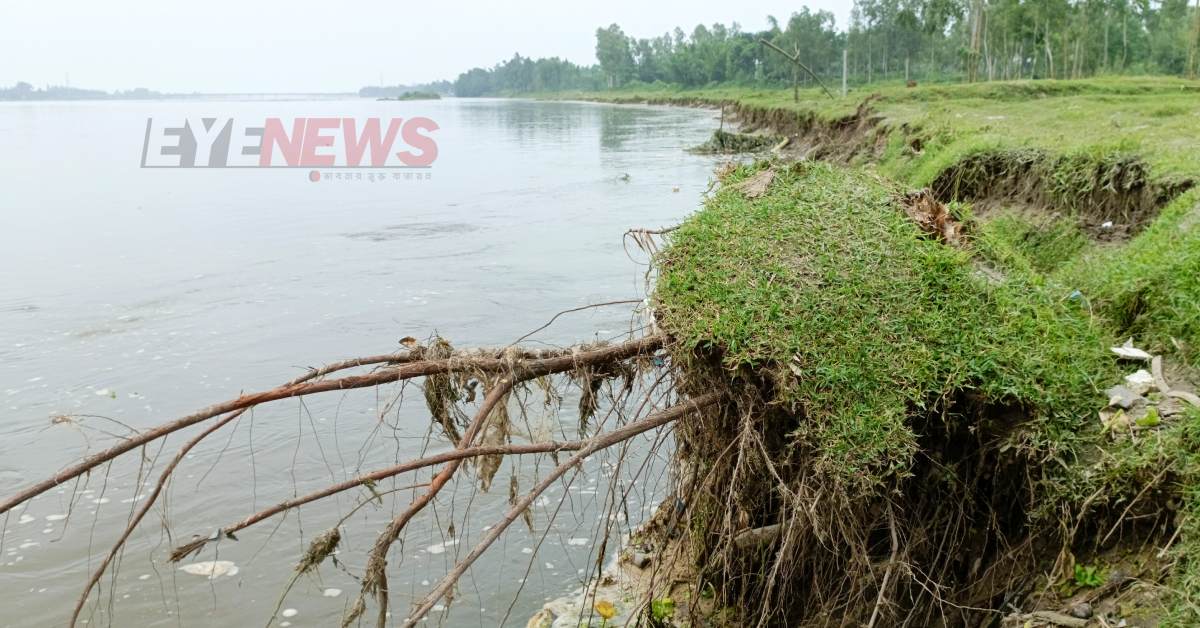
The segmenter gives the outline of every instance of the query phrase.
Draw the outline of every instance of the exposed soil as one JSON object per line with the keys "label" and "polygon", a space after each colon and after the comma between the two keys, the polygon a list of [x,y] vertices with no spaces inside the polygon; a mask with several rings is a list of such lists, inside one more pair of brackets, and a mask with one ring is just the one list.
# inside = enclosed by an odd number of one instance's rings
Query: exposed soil
{"label": "exposed soil", "polygon": [[1084,230],[1098,240],[1123,240],[1137,233],[1155,217],[1160,209],[1177,196],[1192,187],[1192,181],[1155,181],[1151,179],[1146,163],[1134,158],[1117,158],[1105,161],[1090,161],[1069,157],[1054,157],[1035,150],[978,153],[958,162],[938,175],[931,185],[933,192],[944,201],[972,201],[981,216],[994,207],[1020,206],[1067,213],[1076,217]]}

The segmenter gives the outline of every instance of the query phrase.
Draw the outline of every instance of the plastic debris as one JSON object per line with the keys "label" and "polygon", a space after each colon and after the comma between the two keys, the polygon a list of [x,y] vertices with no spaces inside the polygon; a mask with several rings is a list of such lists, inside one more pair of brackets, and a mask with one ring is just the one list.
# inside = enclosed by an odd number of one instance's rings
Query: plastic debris
{"label": "plastic debris", "polygon": [[1144,368],[1124,377],[1126,386],[1135,393],[1142,395],[1157,387],[1154,376]]}
{"label": "plastic debris", "polygon": [[1109,407],[1116,407],[1127,410],[1133,408],[1137,401],[1142,399],[1141,395],[1127,387],[1122,385],[1118,385],[1106,390],[1109,399],[1108,404]]}
{"label": "plastic debris", "polygon": [[1122,359],[1147,362],[1151,360],[1153,356],[1147,352],[1133,346],[1133,339],[1131,338],[1121,346],[1111,348],[1112,352]]}

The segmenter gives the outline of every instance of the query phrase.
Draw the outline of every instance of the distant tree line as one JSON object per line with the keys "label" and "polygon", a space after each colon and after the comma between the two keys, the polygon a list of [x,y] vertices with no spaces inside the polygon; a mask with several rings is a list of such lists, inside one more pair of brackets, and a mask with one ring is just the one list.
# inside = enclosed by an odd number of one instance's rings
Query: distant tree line
{"label": "distant tree line", "polygon": [[557,58],[535,60],[518,55],[491,68],[475,68],[460,75],[453,85],[455,95],[472,96],[539,91],[589,90],[658,83],[687,87],[727,84],[754,85],[786,85],[792,80],[793,64],[761,43],[763,39],[790,53],[798,52],[801,60],[819,75],[839,81],[845,50],[850,81],[857,84],[896,79],[943,80],[989,80],[1041,78],[1078,78],[1103,74],[1162,74],[1195,76],[1200,67],[1200,0],[1121,0],[855,0],[848,28],[839,29],[831,12],[802,9],[783,23],[769,16],[767,30],[746,33],[736,24],[697,25],[690,34],[680,29],[651,39],[627,36],[617,24],[596,30],[596,65],[583,66]]}
{"label": "distant tree line", "polygon": [[82,89],[64,86],[48,86],[44,88],[36,88],[31,84],[23,81],[7,88],[0,87],[0,100],[10,101],[17,100],[90,100],[115,99],[152,99],[164,97],[161,93],[143,88],[109,93],[101,90]]}
{"label": "distant tree line", "polygon": [[476,96],[543,91],[584,90],[596,90],[605,86],[605,76],[599,66],[581,66],[556,57],[533,59],[516,54],[511,58],[489,69],[475,68],[461,74],[453,84],[453,93],[458,96]]}

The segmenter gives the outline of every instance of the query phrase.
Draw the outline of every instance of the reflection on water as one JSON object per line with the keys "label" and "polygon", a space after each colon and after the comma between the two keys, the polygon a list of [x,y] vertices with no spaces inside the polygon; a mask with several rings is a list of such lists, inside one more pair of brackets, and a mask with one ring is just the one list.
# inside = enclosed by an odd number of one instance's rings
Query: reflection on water
{"label": "reflection on water", "polygon": [[[440,333],[458,345],[505,345],[567,307],[640,297],[644,271],[622,250],[621,235],[628,227],[669,225],[696,208],[714,163],[682,150],[705,139],[714,125],[712,113],[694,110],[489,100],[420,102],[245,101],[0,104],[0,185],[0,444],[0,493],[9,493],[113,439],[232,396],[278,384],[321,362],[394,350],[399,338]],[[303,545],[364,496],[351,493],[254,528],[191,560],[185,571],[163,561],[170,547],[276,502],[446,445],[431,433],[413,386],[324,396],[257,409],[192,451],[180,466],[168,499],[130,541],[115,577],[103,580],[101,603],[90,611],[91,626],[257,626],[271,614]],[[138,170],[146,117],[177,116],[429,116],[438,122],[439,155],[431,181],[309,181],[302,170]],[[0,627],[62,625],[96,557],[106,550],[186,434],[47,494],[6,519],[0,549]],[[513,528],[464,580],[452,605],[439,611],[446,625],[494,626],[509,612],[517,625],[545,600],[578,586],[607,519],[595,497],[614,481],[627,488],[628,474],[595,460],[573,486],[559,485],[534,512],[535,531]],[[394,605],[398,608],[423,595],[506,507],[506,491],[486,495],[463,481],[411,526],[392,560]],[[298,583],[284,605],[293,626],[331,626],[357,590],[362,557],[378,531],[414,494],[407,490],[359,511],[345,526],[342,562]],[[552,344],[617,336],[633,325],[629,309],[603,308],[566,315],[531,341]],[[639,518],[661,493],[661,473],[651,473],[630,491],[629,518]],[[532,416],[525,431],[571,435],[578,417]],[[548,463],[533,459],[499,472],[527,487]],[[446,523],[465,515],[467,528],[450,535]],[[560,502],[564,504],[555,526],[546,525]],[[381,490],[416,481],[410,475]]]}

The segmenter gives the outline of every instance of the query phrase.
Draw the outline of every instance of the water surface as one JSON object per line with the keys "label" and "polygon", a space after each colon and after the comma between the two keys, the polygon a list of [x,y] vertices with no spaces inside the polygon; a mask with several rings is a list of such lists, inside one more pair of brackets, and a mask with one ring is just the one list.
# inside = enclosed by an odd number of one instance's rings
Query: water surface
{"label": "water surface", "polygon": [[[248,101],[0,103],[0,454],[0,493],[11,493],[132,429],[141,429],[246,391],[268,388],[329,360],[397,350],[399,338],[439,333],[458,345],[505,345],[567,307],[644,296],[644,268],[628,258],[620,236],[628,227],[672,225],[697,207],[715,163],[683,151],[705,139],[716,124],[711,112],[686,109],[490,100],[421,102],[349,100]],[[395,388],[279,403],[256,411],[194,450],[177,472],[169,503],[169,533],[156,513],[148,517],[128,545],[115,576],[104,579],[102,600],[84,613],[92,626],[258,626],[268,619],[305,544],[363,496],[357,493],[265,523],[196,559],[233,561],[238,573],[209,581],[163,562],[170,547],[297,493],[303,493],[445,444],[428,438],[428,417],[411,387],[403,411],[388,411]],[[147,116],[429,116],[438,122],[439,155],[430,180],[311,182],[304,170],[141,170],[138,166]],[[145,490],[151,463],[169,459],[185,437],[145,450],[146,466],[130,459],[44,496],[8,518],[0,554],[0,627],[63,625],[92,565],[113,541]],[[603,516],[594,495],[611,480],[597,462],[571,488],[563,488],[537,509],[535,533],[515,526],[463,581],[449,612],[430,619],[449,626],[472,626],[521,625],[545,600],[579,586],[591,559]],[[391,580],[396,608],[422,595],[506,508],[508,466],[494,494],[481,494],[464,481],[413,523],[392,563]],[[344,570],[328,565],[296,585],[283,606],[297,612],[274,625],[333,626],[356,591],[363,556],[379,530],[412,496],[404,492],[381,507],[366,507],[345,527]],[[616,336],[632,326],[630,305],[568,314],[533,340],[553,344]],[[666,480],[652,474],[631,501],[629,519],[641,518]],[[542,460],[516,469],[524,489],[552,463]],[[562,517],[547,531],[546,520],[566,494]],[[546,419],[568,434],[574,415]],[[457,546],[446,533],[451,519],[459,523]],[[52,416],[92,415],[52,426]]]}

